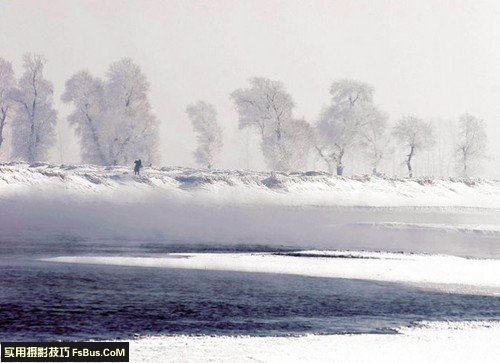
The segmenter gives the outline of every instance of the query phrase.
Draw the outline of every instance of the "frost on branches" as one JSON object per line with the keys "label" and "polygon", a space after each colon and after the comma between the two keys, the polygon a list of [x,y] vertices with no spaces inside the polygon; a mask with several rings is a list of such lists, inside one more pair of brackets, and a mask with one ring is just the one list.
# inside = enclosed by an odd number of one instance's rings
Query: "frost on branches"
{"label": "frost on branches", "polygon": [[456,163],[457,172],[464,177],[468,177],[470,173],[480,169],[480,164],[482,160],[486,158],[487,140],[487,136],[483,121],[467,113],[459,117],[458,144],[455,151]]}
{"label": "frost on branches", "polygon": [[251,127],[259,132],[261,139],[261,147],[267,166],[273,170],[297,170],[305,168],[312,143],[312,130],[306,121],[293,118],[293,112],[294,103],[290,94],[285,90],[284,85],[280,82],[264,78],[252,78],[250,82],[251,88],[234,90],[231,96],[239,116],[239,125],[240,129]]}
{"label": "frost on branches", "polygon": [[57,114],[53,106],[53,87],[51,83],[43,77],[43,71],[46,61],[42,56],[38,55],[26,54],[24,57],[24,73],[19,80],[19,85],[11,94],[11,98],[17,105],[16,110],[12,122],[12,158],[25,160],[31,163],[47,159],[47,154],[55,139],[55,127],[57,120]]}
{"label": "frost on branches", "polygon": [[411,162],[417,151],[425,150],[431,147],[435,144],[435,138],[432,126],[430,122],[426,122],[414,116],[405,116],[397,122],[392,133],[395,137],[408,151],[405,162],[408,168],[409,178],[413,177],[413,171]]}
{"label": "frost on branches", "polygon": [[391,143],[390,136],[388,132],[388,114],[387,114],[372,105],[366,109],[365,122],[360,131],[360,137],[359,141],[361,154],[369,163],[372,169],[372,175],[380,175],[378,168],[381,161],[389,155],[392,151],[390,148]]}
{"label": "frost on branches", "polygon": [[1,58],[0,59],[0,152],[4,155],[4,149],[3,142],[5,138],[5,127],[8,121],[8,117],[10,120],[12,117],[14,105],[10,98],[13,91],[15,89],[16,83],[11,63]]}
{"label": "frost on branches", "polygon": [[76,127],[76,132],[81,139],[81,157],[84,162],[93,164],[102,165],[108,164],[108,156],[104,147],[102,137],[102,127],[101,116],[105,108],[104,99],[104,86],[102,81],[97,78],[93,78],[87,71],[81,71],[73,76],[66,84],[65,92],[62,96],[62,100],[67,103],[72,102],[75,107],[75,111],[68,117],[68,122],[72,125]]}
{"label": "frost on branches", "polygon": [[93,77],[86,71],[79,72],[66,82],[66,87],[62,98],[64,102],[73,104],[74,110],[67,120],[76,127],[76,131],[81,139],[81,153],[82,161],[100,165],[124,165],[129,164],[136,159],[141,159],[144,165],[150,165],[158,160],[158,146],[159,138],[158,134],[159,122],[151,112],[151,108],[148,100],[149,84],[145,76],[141,71],[139,66],[127,58],[112,64],[107,73],[107,79],[103,81]]}
{"label": "frost on branches", "polygon": [[222,130],[217,121],[217,114],[214,106],[199,100],[197,103],[187,107],[186,111],[190,120],[197,135],[198,146],[194,154],[197,163],[202,167],[212,168],[215,160],[220,152],[223,144],[222,137]]}
{"label": "frost on branches", "polygon": [[335,168],[338,175],[343,175],[344,169],[344,158],[346,154],[353,151],[361,144],[365,149],[365,156],[371,160],[373,172],[377,173],[377,167],[384,154],[384,144],[387,116],[373,104],[373,88],[365,83],[347,79],[341,79],[333,82],[330,91],[332,97],[330,105],[323,110],[316,125],[316,131],[315,146],[318,153],[327,165],[330,172]]}

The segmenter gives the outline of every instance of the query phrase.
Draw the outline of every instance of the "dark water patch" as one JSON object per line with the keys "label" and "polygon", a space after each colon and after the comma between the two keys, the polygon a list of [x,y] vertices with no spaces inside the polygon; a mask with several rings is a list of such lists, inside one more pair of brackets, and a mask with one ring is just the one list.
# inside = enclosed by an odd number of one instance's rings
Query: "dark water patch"
{"label": "dark water patch", "polygon": [[281,253],[285,254],[292,251],[296,251],[297,248],[286,246],[271,246],[263,244],[238,244],[232,245],[213,243],[197,244],[175,243],[151,242],[149,243],[143,243],[139,246],[151,253]]}
{"label": "dark water patch", "polygon": [[386,333],[399,326],[422,320],[449,320],[498,319],[500,314],[500,297],[451,294],[421,290],[394,283],[236,272],[188,270],[65,264],[39,262],[23,263],[0,265],[0,339],[11,340],[98,339],[132,338],[136,335],[181,334],[204,334],[274,336],[299,334]]}
{"label": "dark water patch", "polygon": [[285,246],[271,246],[264,244],[247,244],[243,243],[231,245],[214,242],[210,243],[188,243],[176,241],[148,241],[105,239],[101,240],[76,238],[69,235],[57,235],[50,238],[42,239],[38,238],[18,240],[10,239],[0,240],[0,255],[8,258],[0,258],[0,265],[11,258],[38,258],[58,256],[62,255],[69,256],[78,256],[82,255],[93,256],[139,256],[172,253],[253,253],[289,252],[296,251],[297,247]]}

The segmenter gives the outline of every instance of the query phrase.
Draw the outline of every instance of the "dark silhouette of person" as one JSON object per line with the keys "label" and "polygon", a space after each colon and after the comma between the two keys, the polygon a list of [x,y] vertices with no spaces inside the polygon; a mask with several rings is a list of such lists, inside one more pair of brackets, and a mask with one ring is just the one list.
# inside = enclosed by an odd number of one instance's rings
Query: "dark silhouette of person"
{"label": "dark silhouette of person", "polygon": [[140,159],[139,160],[135,160],[134,163],[135,164],[134,169],[134,175],[140,175],[140,170],[142,166],[142,163]]}

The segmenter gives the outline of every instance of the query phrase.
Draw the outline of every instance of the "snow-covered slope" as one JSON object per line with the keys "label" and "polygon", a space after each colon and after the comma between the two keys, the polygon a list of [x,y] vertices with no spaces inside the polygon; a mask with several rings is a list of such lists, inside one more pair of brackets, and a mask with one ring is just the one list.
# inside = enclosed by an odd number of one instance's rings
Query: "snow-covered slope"
{"label": "snow-covered slope", "polygon": [[291,205],[358,206],[384,207],[419,206],[500,208],[500,181],[452,179],[410,179],[378,178],[366,176],[343,178],[322,172],[275,173],[228,170],[216,170],[212,171],[183,168],[145,168],[140,177],[135,177],[129,168],[120,167],[72,166],[58,166],[43,164],[30,166],[26,164],[0,164],[0,195],[4,197],[15,194],[28,193],[61,193],[79,195],[105,195],[109,197],[122,193],[130,197],[151,193],[159,193],[189,197],[195,194],[200,198],[208,198],[223,203],[283,203]]}

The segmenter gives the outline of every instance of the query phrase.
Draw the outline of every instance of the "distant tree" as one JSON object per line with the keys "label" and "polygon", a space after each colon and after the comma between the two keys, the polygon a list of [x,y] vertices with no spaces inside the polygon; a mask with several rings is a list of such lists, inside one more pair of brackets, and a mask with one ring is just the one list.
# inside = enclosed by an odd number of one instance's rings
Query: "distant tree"
{"label": "distant tree", "polygon": [[109,154],[102,138],[104,120],[102,115],[106,109],[104,90],[104,84],[100,79],[92,77],[87,71],[81,71],[76,74],[66,82],[65,91],[61,98],[64,103],[73,103],[75,110],[69,115],[68,120],[71,125],[76,127],[76,132],[81,141],[81,156],[83,162],[100,165],[107,165],[111,163],[108,161]]}
{"label": "distant tree", "polygon": [[374,110],[373,101],[373,89],[369,84],[347,79],[341,79],[334,82],[330,88],[331,100],[331,104],[323,110],[316,125],[316,130],[315,145],[319,155],[326,163],[330,172],[331,172],[335,166],[337,175],[343,175],[344,169],[344,158],[345,154],[355,148],[359,143],[362,128],[368,123],[369,117],[373,117]]}
{"label": "distant tree", "polygon": [[423,121],[423,120],[414,116],[406,116],[399,120],[396,124],[393,130],[393,134],[400,144],[410,149],[405,162],[408,168],[409,178],[413,177],[413,172],[411,162],[417,151],[421,151],[430,148],[435,144],[435,140],[431,123]]}
{"label": "distant tree", "polygon": [[388,115],[377,108],[374,105],[371,110],[367,110],[365,122],[360,131],[360,141],[361,153],[370,164],[372,170],[372,174],[377,175],[379,174],[378,167],[382,159],[384,159],[390,151],[389,146],[390,144],[387,121],[388,123]]}
{"label": "distant tree", "polygon": [[1,58],[0,59],[0,147],[1,149],[4,139],[4,128],[7,122],[7,118],[13,116],[13,103],[11,97],[12,93],[16,86],[16,82],[13,71],[11,63]]}
{"label": "distant tree", "polygon": [[214,166],[214,161],[220,152],[223,144],[222,137],[222,130],[217,121],[217,114],[214,106],[199,100],[197,103],[187,107],[186,111],[195,131],[197,135],[198,146],[194,154],[196,160],[199,165],[210,169]]}
{"label": "distant tree", "polygon": [[145,165],[158,161],[159,122],[152,113],[148,99],[149,83],[139,67],[131,59],[125,58],[111,65],[107,74],[107,81],[102,81],[93,77],[89,73],[84,71],[76,74],[67,82],[65,92],[62,97],[63,102],[73,103],[75,109],[68,119],[69,123],[76,126],[76,130],[81,139],[81,152],[83,161],[104,165],[124,165],[131,164],[134,159],[141,159]]}
{"label": "distant tree", "polygon": [[12,153],[13,157],[25,160],[31,163],[37,161],[45,160],[49,149],[54,144],[55,138],[55,127],[57,120],[57,114],[53,107],[53,87],[51,83],[43,77],[43,72],[46,61],[42,56],[38,55],[26,54],[24,57],[24,73],[18,82],[19,86],[16,90],[12,92],[12,99],[18,104],[17,111],[12,121]]}
{"label": "distant tree", "polygon": [[486,158],[487,142],[487,135],[485,129],[484,122],[472,115],[466,113],[460,116],[459,121],[458,144],[455,152],[457,169],[462,176],[467,177],[475,170],[479,169],[481,160]]}
{"label": "distant tree", "polygon": [[311,132],[308,124],[293,118],[293,109],[294,105],[291,95],[285,90],[284,85],[280,82],[264,78],[252,78],[250,82],[251,88],[235,90],[230,96],[234,103],[239,116],[239,128],[253,127],[258,131],[261,137],[261,146],[267,165],[274,170],[281,170],[300,169],[305,167],[304,154],[297,155],[296,149],[300,143],[303,153],[308,154],[311,145],[303,144]]}
{"label": "distant tree", "polygon": [[262,145],[263,151],[269,160],[273,160],[276,166],[275,170],[303,170],[307,164],[309,153],[313,144],[313,132],[309,123],[302,119],[291,119],[286,122],[286,127],[282,128],[280,140],[272,133],[263,138]]}
{"label": "distant tree", "polygon": [[151,112],[151,107],[148,100],[149,83],[139,67],[128,57],[112,64],[107,74],[108,78],[105,89],[107,107],[105,140],[109,146],[109,160],[114,165],[121,165],[130,164],[134,159],[139,158],[148,165],[158,160],[159,122]]}

